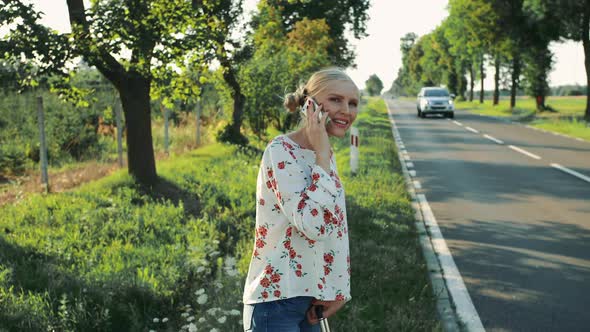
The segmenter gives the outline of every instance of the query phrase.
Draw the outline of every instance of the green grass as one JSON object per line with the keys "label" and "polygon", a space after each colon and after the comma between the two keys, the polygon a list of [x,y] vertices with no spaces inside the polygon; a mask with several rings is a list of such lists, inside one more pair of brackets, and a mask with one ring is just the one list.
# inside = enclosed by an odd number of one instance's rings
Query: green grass
{"label": "green grass", "polygon": [[492,105],[492,101],[487,100],[481,105],[479,101],[469,102],[456,102],[457,111],[466,110],[474,113],[500,117],[505,117],[515,121],[523,122],[532,126],[559,133],[588,140],[590,140],[590,125],[583,120],[584,112],[586,104],[586,97],[548,97],[545,104],[554,109],[555,111],[536,112],[535,100],[527,97],[517,99],[515,110],[510,110],[509,99],[501,99],[499,105],[496,106]]}
{"label": "green grass", "polygon": [[[219,144],[212,144],[185,154],[171,157],[157,163],[161,181],[152,188],[140,188],[123,170],[69,192],[45,196],[33,195],[18,203],[0,208],[0,331],[177,331],[191,323],[196,324],[200,330],[240,331],[238,323],[243,282],[250,258],[255,214],[255,182],[262,151],[253,148],[245,149]],[[359,174],[353,176],[349,169],[348,139],[334,141],[340,174],[346,189],[352,264],[352,301],[330,322],[336,331],[441,331],[436,313],[434,297],[428,284],[426,268],[417,239],[412,210],[396,154],[384,103],[381,99],[373,98],[368,100],[357,120],[361,135],[361,158]]]}

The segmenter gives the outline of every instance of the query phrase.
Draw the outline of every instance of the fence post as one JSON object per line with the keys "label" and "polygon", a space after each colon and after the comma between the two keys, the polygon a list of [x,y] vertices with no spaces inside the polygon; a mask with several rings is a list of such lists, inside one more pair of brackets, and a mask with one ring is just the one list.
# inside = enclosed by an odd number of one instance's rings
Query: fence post
{"label": "fence post", "polygon": [[201,109],[200,96],[197,100],[196,105],[196,141],[197,147],[200,146],[200,123]]}
{"label": "fence post", "polygon": [[117,140],[118,158],[118,162],[120,167],[123,167],[123,156],[122,135],[123,131],[122,120],[121,110],[122,106],[120,100],[116,99],[115,104],[116,121],[117,133]]}
{"label": "fence post", "polygon": [[352,174],[356,174],[358,172],[359,156],[359,148],[358,150],[359,142],[359,132],[358,128],[354,127],[351,127],[350,130],[351,145],[350,152],[350,165]]}
{"label": "fence post", "polygon": [[49,193],[48,170],[48,162],[46,141],[44,123],[44,118],[43,101],[42,96],[37,96],[37,108],[38,120],[40,139],[40,151],[41,173],[42,183],[45,193]]}
{"label": "fence post", "polygon": [[167,107],[163,105],[164,115],[164,143],[165,153],[169,155],[169,111]]}

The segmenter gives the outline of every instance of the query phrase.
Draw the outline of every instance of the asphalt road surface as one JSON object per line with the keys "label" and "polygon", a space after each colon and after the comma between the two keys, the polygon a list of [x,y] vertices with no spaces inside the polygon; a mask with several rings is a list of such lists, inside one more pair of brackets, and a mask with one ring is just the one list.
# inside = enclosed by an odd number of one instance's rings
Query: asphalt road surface
{"label": "asphalt road surface", "polygon": [[590,143],[553,135],[517,125],[456,110],[454,121],[434,116],[424,119],[416,117],[416,103],[396,100],[386,100],[396,122],[400,134],[416,171],[415,180],[420,182],[422,188],[416,192],[425,194],[485,329],[489,331],[590,331]]}

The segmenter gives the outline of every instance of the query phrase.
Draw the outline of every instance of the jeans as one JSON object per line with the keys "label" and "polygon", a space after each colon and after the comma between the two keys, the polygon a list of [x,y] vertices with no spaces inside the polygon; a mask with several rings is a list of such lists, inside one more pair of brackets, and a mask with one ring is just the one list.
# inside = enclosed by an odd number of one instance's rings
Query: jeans
{"label": "jeans", "polygon": [[287,299],[268,302],[258,303],[252,305],[244,304],[243,320],[245,332],[320,332],[320,324],[311,325],[307,322],[306,313],[311,305],[312,297],[307,297],[302,296]]}

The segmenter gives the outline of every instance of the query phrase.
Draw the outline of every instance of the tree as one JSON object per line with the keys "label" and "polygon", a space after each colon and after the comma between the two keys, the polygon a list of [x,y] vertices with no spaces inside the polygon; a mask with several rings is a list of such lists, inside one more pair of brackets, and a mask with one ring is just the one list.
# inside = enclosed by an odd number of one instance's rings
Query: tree
{"label": "tree", "polygon": [[419,36],[414,33],[410,32],[405,34],[400,40],[400,49],[402,53],[402,65],[398,72],[397,76],[392,85],[390,89],[390,93],[395,96],[400,95],[408,95],[412,94],[411,92],[416,89],[410,87],[414,84],[410,76],[408,66],[408,62],[409,54]]}
{"label": "tree", "polygon": [[299,0],[261,0],[260,2],[279,9],[282,14],[282,20],[283,28],[288,32],[294,29],[296,23],[305,18],[313,20],[318,19],[324,19],[326,23],[330,28],[329,33],[330,40],[332,41],[332,46],[329,50],[329,62],[333,65],[343,67],[347,67],[353,64],[355,56],[345,33],[349,29],[357,39],[366,36],[366,22],[368,18],[367,12],[370,5],[370,0],[327,0],[321,1]]}
{"label": "tree", "polygon": [[365,83],[365,88],[367,92],[370,96],[379,96],[383,88],[383,84],[382,82],[376,74],[372,74],[369,78]]}
{"label": "tree", "polygon": [[465,50],[471,61],[471,68],[470,72],[471,82],[471,101],[473,93],[473,83],[475,78],[473,74],[473,64],[479,64],[480,92],[480,102],[483,104],[485,71],[484,72],[485,55],[490,52],[490,47],[493,40],[496,19],[490,3],[482,0],[449,0],[449,17],[452,21],[449,26],[452,30],[449,32],[451,44],[456,45]]}
{"label": "tree", "polygon": [[555,0],[525,0],[525,6],[527,10],[531,12],[538,18],[551,23],[552,28],[551,32],[557,32],[558,36],[562,38],[582,42],[585,58],[585,68],[587,80],[585,119],[590,122],[590,0],[569,0],[565,1]]}
{"label": "tree", "polygon": [[329,65],[328,50],[332,47],[332,42],[329,37],[329,28],[324,19],[311,20],[306,18],[296,23],[294,29],[289,32],[285,31],[281,23],[282,16],[281,9],[260,2],[257,17],[258,24],[253,36],[255,52],[252,58],[240,70],[240,83],[247,98],[246,106],[247,116],[250,126],[257,134],[262,135],[269,124],[273,123],[276,128],[282,131],[286,130],[297,116],[285,114],[282,104],[283,95],[285,91],[293,91],[301,81],[307,78],[312,72]]}
{"label": "tree", "polygon": [[[80,56],[88,63],[96,67],[115,87],[119,93],[127,126],[127,152],[129,173],[142,184],[153,184],[157,178],[151,132],[150,105],[150,91],[155,77],[163,71],[171,70],[174,62],[182,63],[187,60],[205,62],[213,56],[212,36],[225,32],[224,23],[217,15],[225,13],[231,4],[229,0],[208,1],[154,0],[91,2],[91,7],[86,10],[84,0],[67,0],[67,4],[72,31],[69,36],[59,35],[36,23],[40,16],[32,7],[13,0],[3,0],[4,5],[0,13],[3,22],[17,25],[12,30],[9,46],[4,43],[3,47],[28,57],[38,59],[40,64],[56,71],[63,71],[65,61]],[[44,44],[45,40],[56,41],[49,45]],[[122,54],[130,54],[127,58]]]}

